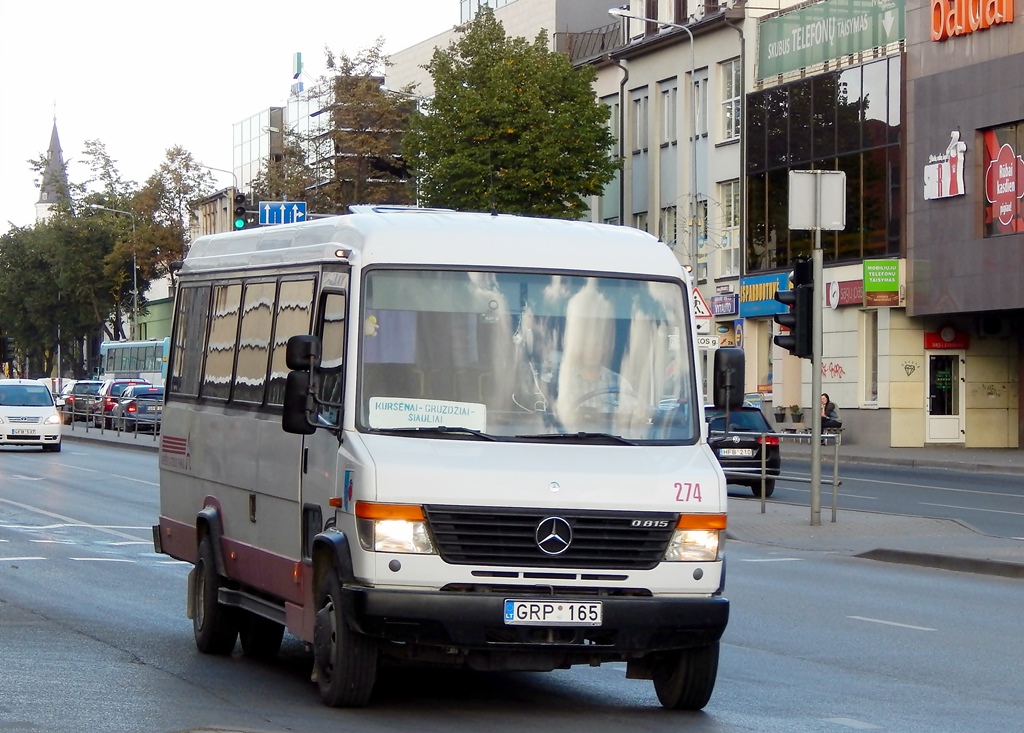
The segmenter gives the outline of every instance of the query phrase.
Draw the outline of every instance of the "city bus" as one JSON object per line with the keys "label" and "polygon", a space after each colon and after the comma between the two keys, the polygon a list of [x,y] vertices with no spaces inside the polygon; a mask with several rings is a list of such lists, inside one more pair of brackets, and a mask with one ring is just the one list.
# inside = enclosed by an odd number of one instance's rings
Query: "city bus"
{"label": "city bus", "polygon": [[154,385],[163,386],[166,380],[170,338],[166,337],[162,339],[142,340],[103,341],[100,346],[100,361],[96,373],[96,379],[112,379],[135,378],[143,379]]}
{"label": "city bus", "polygon": [[[199,237],[177,268],[178,279],[159,460],[161,509],[153,533],[155,551],[192,564],[185,596],[196,647],[205,654],[275,657],[286,629],[312,649],[313,679],[327,705],[354,707],[368,704],[381,662],[458,666],[476,670],[548,671],[578,665],[625,663],[627,677],[652,680],[660,704],[670,709],[701,710],[712,695],[730,605],[725,595],[726,478],[707,443],[692,303],[693,281],[663,242],[637,229],[590,223],[400,207],[356,206],[351,214],[303,223]],[[716,404],[738,407],[742,400],[742,353],[722,348],[715,359]]]}

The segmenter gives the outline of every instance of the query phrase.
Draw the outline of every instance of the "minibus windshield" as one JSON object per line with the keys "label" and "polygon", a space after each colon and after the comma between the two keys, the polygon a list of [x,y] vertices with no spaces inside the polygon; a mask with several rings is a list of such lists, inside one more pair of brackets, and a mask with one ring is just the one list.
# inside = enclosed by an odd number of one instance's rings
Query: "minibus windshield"
{"label": "minibus windshield", "polygon": [[357,428],[423,437],[458,436],[457,430],[411,431],[407,428],[460,428],[510,440],[536,440],[549,435],[620,437],[613,445],[643,444],[648,442],[693,443],[699,435],[696,408],[696,384],[685,293],[679,282],[600,276],[507,272],[374,269],[365,273],[360,336]]}

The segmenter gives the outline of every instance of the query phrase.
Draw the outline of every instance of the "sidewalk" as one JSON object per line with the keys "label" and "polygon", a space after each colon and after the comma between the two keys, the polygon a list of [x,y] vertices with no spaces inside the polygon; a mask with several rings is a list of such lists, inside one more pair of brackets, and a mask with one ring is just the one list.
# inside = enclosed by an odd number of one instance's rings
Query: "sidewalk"
{"label": "sidewalk", "polygon": [[[771,549],[826,552],[891,562],[1024,579],[1024,540],[993,537],[979,533],[955,521],[851,510],[839,510],[833,524],[830,495],[823,494],[820,523],[812,527],[810,507],[767,501],[764,514],[759,499],[730,497],[727,537],[731,540],[764,545],[768,554]],[[840,463],[860,463],[935,468],[1024,476],[1024,450],[1004,449],[971,449],[952,447],[905,448],[881,448],[854,445],[840,446]],[[157,451],[160,437],[147,433],[135,434],[89,428],[79,422],[75,427],[65,426],[63,438],[70,442],[83,440],[102,441],[134,449]],[[783,445],[783,456],[806,459],[810,457],[809,439],[801,442],[787,440]],[[823,466],[830,468],[834,447],[822,446]],[[1024,494],[1024,478],[1014,478],[1021,486]]]}

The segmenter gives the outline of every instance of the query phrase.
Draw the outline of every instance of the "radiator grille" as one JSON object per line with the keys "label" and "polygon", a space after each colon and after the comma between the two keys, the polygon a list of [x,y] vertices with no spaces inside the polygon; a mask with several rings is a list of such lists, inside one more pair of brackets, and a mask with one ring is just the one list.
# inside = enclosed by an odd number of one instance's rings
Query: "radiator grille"
{"label": "radiator grille", "polygon": [[[491,507],[434,506],[425,507],[426,516],[441,557],[451,564],[494,565],[525,567],[636,570],[652,569],[660,562],[678,518],[678,514],[536,509],[498,509]],[[549,517],[561,517],[572,528],[572,539],[567,550],[557,555],[546,554],[538,546],[536,535],[539,524]],[[665,527],[651,528],[643,523],[665,522]]]}

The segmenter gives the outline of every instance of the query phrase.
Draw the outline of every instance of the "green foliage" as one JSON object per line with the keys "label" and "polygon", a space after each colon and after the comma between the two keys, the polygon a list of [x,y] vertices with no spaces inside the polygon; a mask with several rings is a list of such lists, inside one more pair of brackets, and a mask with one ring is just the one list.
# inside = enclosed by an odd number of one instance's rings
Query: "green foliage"
{"label": "green foliage", "polygon": [[414,116],[404,142],[405,157],[416,174],[418,199],[422,205],[577,219],[587,211],[586,197],[599,194],[613,177],[618,162],[608,154],[614,139],[607,125],[609,110],[596,99],[592,88],[595,72],[590,65],[575,69],[564,54],[548,51],[543,31],[532,43],[522,38],[509,38],[491,11],[482,11],[467,27],[461,38],[444,49],[437,49],[427,67],[433,79],[435,91],[424,114]]}
{"label": "green foliage", "polygon": [[[127,338],[126,320],[134,305],[133,282],[137,280],[140,315],[146,312],[145,292],[151,281],[167,273],[170,262],[184,255],[193,202],[212,191],[212,176],[179,147],[169,148],[165,160],[141,190],[135,182],[125,182],[100,141],[86,141],[83,158],[91,175],[84,183],[69,182],[48,220],[30,227],[12,229],[0,237],[0,328],[17,340],[20,364],[29,364],[31,376],[54,373],[58,343],[62,359],[61,375],[86,376],[93,365],[88,360],[96,352],[83,344],[96,345],[101,338]],[[46,162],[43,157],[30,163],[38,172]],[[133,278],[133,262],[139,267]]]}

